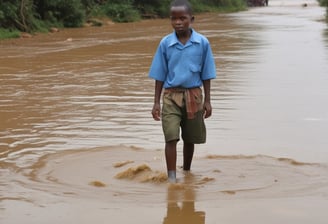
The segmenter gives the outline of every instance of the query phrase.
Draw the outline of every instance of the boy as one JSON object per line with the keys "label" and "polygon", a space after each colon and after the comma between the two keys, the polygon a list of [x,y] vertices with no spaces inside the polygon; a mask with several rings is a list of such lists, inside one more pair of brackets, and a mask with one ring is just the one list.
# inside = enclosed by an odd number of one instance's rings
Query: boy
{"label": "boy", "polygon": [[[169,182],[176,183],[176,162],[177,154],[176,150],[177,144],[180,138],[180,127],[182,132],[183,146],[183,171],[190,171],[194,150],[194,144],[206,143],[206,130],[204,122],[204,118],[210,117],[212,113],[212,109],[210,99],[210,80],[216,78],[216,71],[215,64],[209,42],[206,38],[191,28],[194,18],[190,3],[185,0],[177,0],[171,3],[170,12],[171,24],[174,29],[174,32],[164,37],[161,41],[158,47],[149,72],[149,77],[155,79],[155,88],[154,103],[152,111],[152,115],[155,120],[159,121],[162,115],[162,124],[165,140],[165,155]],[[163,87],[164,89],[162,114],[161,111],[160,100]],[[205,98],[203,102],[203,95],[200,86],[203,86]]]}

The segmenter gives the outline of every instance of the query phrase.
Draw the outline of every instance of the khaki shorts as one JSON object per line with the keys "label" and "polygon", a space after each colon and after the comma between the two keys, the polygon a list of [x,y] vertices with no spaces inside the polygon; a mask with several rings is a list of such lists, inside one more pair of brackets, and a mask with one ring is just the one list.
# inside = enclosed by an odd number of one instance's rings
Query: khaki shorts
{"label": "khaki shorts", "polygon": [[[180,127],[181,129],[181,136],[184,142],[188,143],[199,144],[206,142],[206,129],[203,114],[203,110],[196,113],[194,119],[187,119],[187,114],[185,104],[181,107],[174,102],[171,97],[171,93],[164,93],[163,96],[162,119],[162,126],[164,134],[165,141],[168,142],[175,140],[180,140]],[[200,104],[204,104],[201,100]]]}

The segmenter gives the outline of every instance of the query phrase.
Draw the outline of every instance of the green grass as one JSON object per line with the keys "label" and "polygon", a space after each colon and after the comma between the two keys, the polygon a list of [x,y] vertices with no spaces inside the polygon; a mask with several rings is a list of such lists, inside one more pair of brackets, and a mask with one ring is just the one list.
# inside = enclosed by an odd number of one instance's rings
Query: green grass
{"label": "green grass", "polygon": [[194,11],[195,13],[210,12],[220,12],[224,13],[240,11],[248,9],[247,8],[247,6],[246,1],[242,0],[222,0],[218,1],[214,4],[215,3],[209,4],[205,4],[204,2],[197,0],[190,0],[191,3]]}
{"label": "green grass", "polygon": [[0,39],[5,39],[16,38],[20,37],[20,32],[16,30],[11,30],[0,28]]}

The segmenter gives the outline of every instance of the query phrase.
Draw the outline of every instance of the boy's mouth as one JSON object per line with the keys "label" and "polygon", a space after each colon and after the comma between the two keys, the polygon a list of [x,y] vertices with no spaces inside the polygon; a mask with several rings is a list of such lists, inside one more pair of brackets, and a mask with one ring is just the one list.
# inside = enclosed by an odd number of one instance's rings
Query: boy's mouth
{"label": "boy's mouth", "polygon": [[184,29],[184,27],[175,27],[175,30],[179,31],[183,31]]}

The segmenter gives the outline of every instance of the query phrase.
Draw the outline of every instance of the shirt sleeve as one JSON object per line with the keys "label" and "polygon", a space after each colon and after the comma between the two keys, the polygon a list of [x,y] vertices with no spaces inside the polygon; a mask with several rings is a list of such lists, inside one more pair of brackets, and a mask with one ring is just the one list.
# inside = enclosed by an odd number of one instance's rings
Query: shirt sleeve
{"label": "shirt sleeve", "polygon": [[201,79],[204,80],[212,79],[216,78],[216,69],[215,62],[211,48],[210,43],[207,41],[206,40],[204,51],[204,58],[202,70],[201,75]]}
{"label": "shirt sleeve", "polygon": [[166,79],[167,73],[168,72],[166,56],[164,44],[164,41],[162,40],[159,45],[153,59],[150,69],[149,73],[149,77],[159,81],[163,81],[163,83]]}

